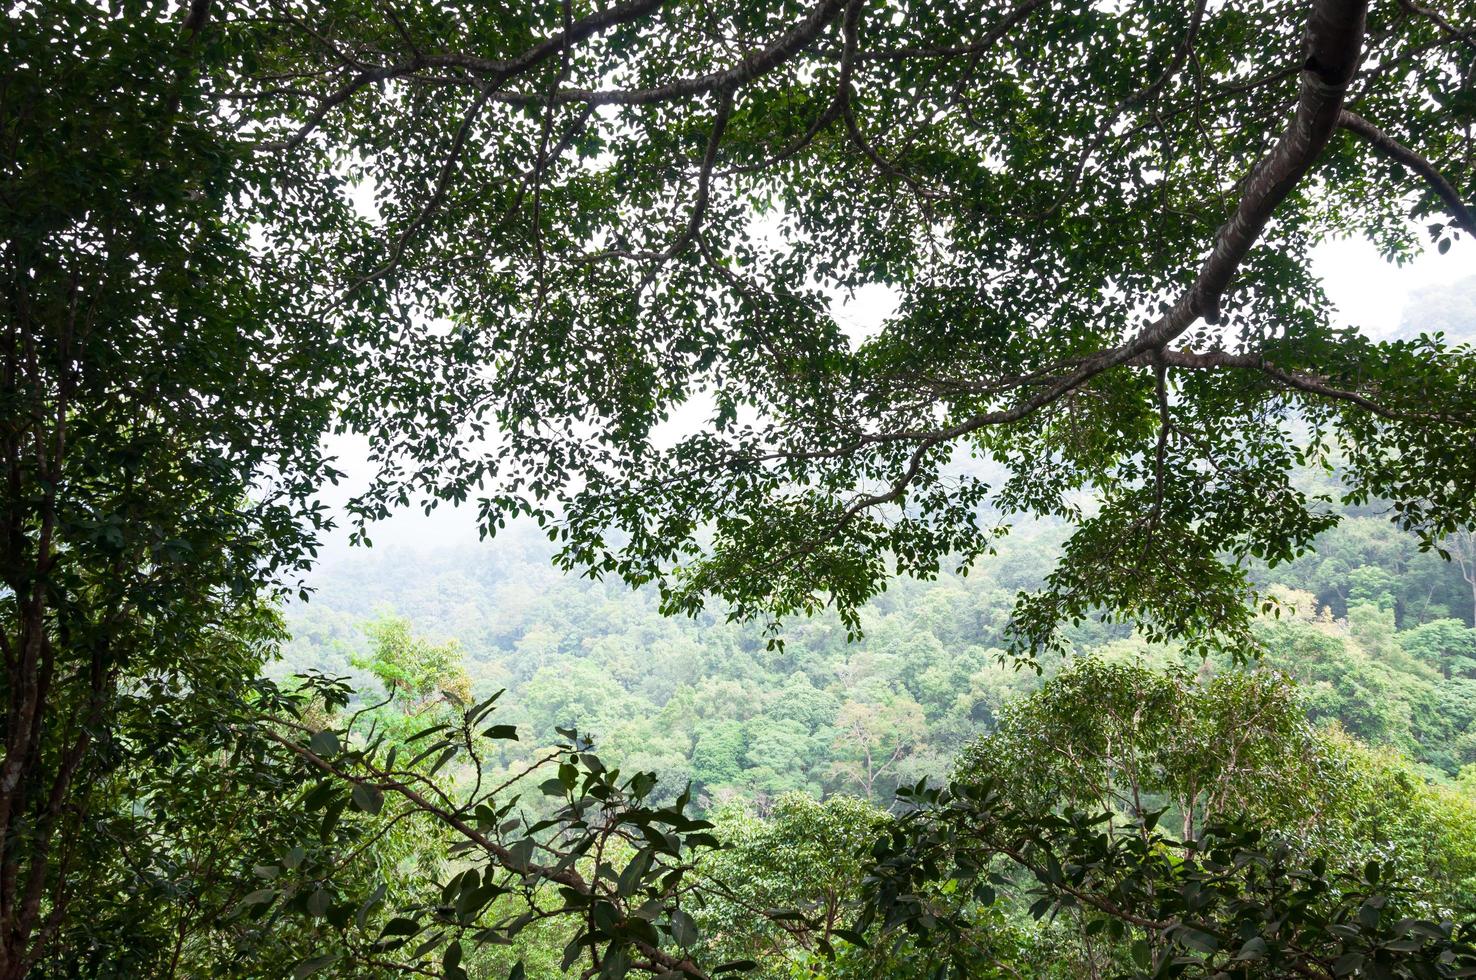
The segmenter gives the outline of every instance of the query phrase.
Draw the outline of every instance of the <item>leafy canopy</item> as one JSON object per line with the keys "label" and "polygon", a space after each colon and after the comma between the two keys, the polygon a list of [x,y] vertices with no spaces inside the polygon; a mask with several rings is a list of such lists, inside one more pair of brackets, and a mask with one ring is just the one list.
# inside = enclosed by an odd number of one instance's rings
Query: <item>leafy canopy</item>
{"label": "leafy canopy", "polygon": [[[365,205],[351,218],[321,223],[313,206],[273,214],[316,244],[342,297],[324,316],[367,310],[360,393],[344,408],[344,425],[370,435],[381,478],[356,504],[368,520],[413,497],[479,503],[486,532],[531,513],[561,542],[564,565],[660,585],[668,611],[693,612],[714,595],[738,617],[771,617],[833,605],[847,619],[897,571],[928,577],[946,560],[970,561],[1019,513],[1063,518],[1077,528],[1056,576],[1015,611],[1020,647],[1052,645],[1058,624],[1102,611],[1159,635],[1245,639],[1246,559],[1290,560],[1336,518],[1289,479],[1298,464],[1343,460],[1349,499],[1386,498],[1429,545],[1473,517],[1473,354],[1437,337],[1374,343],[1334,313],[1308,263],[1312,246],[1332,235],[1368,236],[1395,262],[1416,254],[1423,237],[1469,249],[1473,54],[1466,12],[1384,1],[973,4],[771,0],[733,5],[633,0],[616,4],[532,4],[452,12],[439,3],[278,3],[269,18],[234,10],[226,29],[252,39],[255,72],[219,94],[289,181]],[[896,305],[875,330],[853,328],[836,301],[878,286]]]}

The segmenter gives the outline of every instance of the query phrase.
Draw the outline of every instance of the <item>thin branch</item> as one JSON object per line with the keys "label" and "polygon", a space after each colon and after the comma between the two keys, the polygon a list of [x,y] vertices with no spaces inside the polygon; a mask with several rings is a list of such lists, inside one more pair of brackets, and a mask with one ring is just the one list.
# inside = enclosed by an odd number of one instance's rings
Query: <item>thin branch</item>
{"label": "thin branch", "polygon": [[1164,364],[1172,367],[1192,369],[1234,368],[1256,370],[1288,387],[1333,400],[1349,402],[1377,416],[1393,421],[1406,421],[1415,416],[1393,410],[1360,393],[1335,387],[1319,376],[1284,369],[1256,354],[1236,354],[1225,352],[1197,352],[1166,349],[1157,353]]}
{"label": "thin branch", "polygon": [[720,145],[733,108],[733,91],[725,90],[720,93],[718,108],[705,150],[699,174],[695,198],[684,229],[665,249],[658,251],[636,251],[621,249],[604,250],[578,257],[575,262],[587,263],[609,258],[619,258],[660,262],[672,259],[684,252],[697,236],[708,207],[712,174]]}
{"label": "thin branch", "polygon": [[583,103],[594,105],[649,105],[717,91],[731,91],[772,71],[805,49],[845,7],[847,0],[821,0],[806,17],[777,40],[726,69],[700,76],[675,80],[656,87],[640,89],[564,89],[547,96],[516,93],[502,93],[496,98],[510,103],[539,105],[550,99],[558,104]]}
{"label": "thin branch", "polygon": [[1407,11],[1430,21],[1435,24],[1449,37],[1459,40],[1476,51],[1476,39],[1472,37],[1476,32],[1471,29],[1462,30],[1457,28],[1436,11],[1421,6],[1409,0],[1399,0],[1401,6]]}
{"label": "thin branch", "polygon": [[1023,0],[1000,21],[990,28],[979,40],[966,44],[937,47],[910,46],[865,52],[858,57],[863,63],[921,58],[949,58],[964,55],[978,55],[989,49],[1006,33],[1031,13],[1046,4],[1050,0]]}
{"label": "thin branch", "polygon": [[1426,159],[1389,136],[1364,118],[1345,108],[1339,116],[1339,125],[1366,141],[1378,152],[1421,177],[1445,204],[1458,226],[1476,238],[1476,216],[1464,203],[1455,187]]}
{"label": "thin branch", "polygon": [[467,55],[417,55],[408,61],[364,70],[319,102],[302,126],[287,140],[261,144],[258,149],[268,151],[293,149],[302,144],[334,108],[347,102],[360,91],[374,83],[408,76],[427,68],[457,67],[488,77],[476,84],[481,91],[480,102],[489,99],[500,85],[527,72],[549,58],[594,35],[652,12],[660,6],[662,0],[634,0],[585,17],[527,49],[515,58],[504,60],[490,60]]}

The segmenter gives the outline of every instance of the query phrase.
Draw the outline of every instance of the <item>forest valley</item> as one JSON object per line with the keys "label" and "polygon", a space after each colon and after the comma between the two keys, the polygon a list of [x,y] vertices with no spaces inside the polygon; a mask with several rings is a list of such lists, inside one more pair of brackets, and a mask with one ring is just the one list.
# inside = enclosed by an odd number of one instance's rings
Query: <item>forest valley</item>
{"label": "forest valley", "polygon": [[[1476,647],[1471,589],[1458,562],[1445,562],[1371,509],[1351,512],[1303,559],[1255,575],[1281,608],[1257,621],[1255,663],[1194,656],[1175,646],[1147,644],[1124,627],[1087,622],[1072,633],[1073,656],[1022,672],[1005,653],[1003,632],[1016,591],[1037,587],[1058,556],[1060,529],[1019,530],[965,576],[897,583],[864,611],[864,637],[851,643],[833,616],[795,624],[777,649],[754,627],[660,616],[655,595],[564,577],[549,568],[547,543],[531,528],[511,532],[495,547],[350,553],[325,567],[313,600],[289,611],[292,638],[272,673],[284,679],[311,671],[351,678],[366,703],[392,695],[383,723],[415,730],[499,691],[498,719],[515,724],[521,739],[489,746],[481,764],[496,782],[525,769],[571,725],[588,724],[602,759],[658,776],[649,802],[669,807],[684,790],[727,846],[698,867],[735,891],[692,911],[709,962],[754,961],[761,976],[927,976],[944,953],[906,943],[894,950],[852,949],[832,935],[863,888],[865,847],[899,811],[895,795],[919,782],[998,780],[1019,806],[1113,812],[1118,833],[1153,814],[1183,840],[1226,818],[1248,816],[1304,855],[1327,855],[1349,875],[1383,861],[1437,918],[1476,900]],[[961,897],[949,911],[969,908],[970,932],[961,937],[970,976],[1118,976],[1134,971],[1132,943],[1084,932],[1091,916],[1031,917],[1038,880],[1016,877],[988,907]],[[557,976],[570,932],[539,928],[509,949],[478,959],[478,970],[496,976],[521,958],[530,976]],[[389,860],[440,881],[450,841],[408,840]],[[439,772],[448,785],[466,786],[472,771],[455,755]],[[764,919],[773,909],[804,909],[816,919],[802,926]]]}
{"label": "forest valley", "polygon": [[[1451,978],[1476,976],[1476,524],[1476,0],[528,0],[16,0],[0,45],[0,978],[873,978]],[[1315,254],[1352,241],[1394,266],[1442,262],[1451,286],[1390,334],[1333,305]],[[463,518],[462,538],[376,551],[374,539],[412,508]]]}

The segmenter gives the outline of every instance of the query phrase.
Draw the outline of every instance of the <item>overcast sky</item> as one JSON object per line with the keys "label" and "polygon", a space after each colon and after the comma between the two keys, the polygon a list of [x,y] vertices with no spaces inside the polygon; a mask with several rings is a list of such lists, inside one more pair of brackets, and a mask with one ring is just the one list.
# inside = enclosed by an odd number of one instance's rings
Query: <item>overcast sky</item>
{"label": "overcast sky", "polygon": [[[1324,280],[1341,322],[1357,326],[1373,338],[1384,338],[1399,330],[1407,304],[1417,294],[1452,285],[1476,273],[1476,244],[1463,239],[1442,256],[1432,247],[1414,262],[1398,268],[1384,261],[1373,246],[1363,241],[1345,240],[1321,246],[1314,252],[1314,267]],[[428,517],[413,508],[373,528],[370,533],[381,556],[400,549],[419,551],[465,544],[477,540],[474,506],[455,511],[444,506]],[[843,324],[863,336],[875,330],[892,305],[885,289],[879,287],[864,291],[838,312]],[[330,443],[343,469],[350,474],[350,483],[324,498],[336,507],[369,475],[362,440],[338,439]],[[346,533],[338,534],[323,557],[330,562],[345,557]]]}

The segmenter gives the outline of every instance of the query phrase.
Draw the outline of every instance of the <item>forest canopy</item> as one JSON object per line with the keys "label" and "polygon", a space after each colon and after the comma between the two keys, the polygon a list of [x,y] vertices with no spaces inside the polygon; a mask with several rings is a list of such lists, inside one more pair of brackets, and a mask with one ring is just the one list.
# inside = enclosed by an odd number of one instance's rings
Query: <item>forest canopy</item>
{"label": "forest canopy", "polygon": [[[1470,601],[1451,573],[1476,586],[1476,352],[1434,329],[1375,340],[1330,305],[1309,253],[1333,237],[1367,239],[1392,263],[1473,248],[1476,11],[1467,0],[897,2],[893,0],[573,0],[457,5],[438,0],[35,0],[8,5],[0,50],[0,292],[5,308],[0,479],[0,980],[30,976],[582,973],[712,976],[728,970],[1276,976],[1459,976],[1476,964],[1469,904]],[[898,580],[954,582],[1008,562],[1010,530],[1056,534],[1029,574],[1005,577],[947,645],[900,627],[889,670],[829,676],[840,654],[786,666],[786,716],[708,717],[652,648],[540,675],[523,655],[567,664],[563,642],[527,643],[492,690],[452,634],[388,615],[329,637],[353,645],[276,672],[288,597],[308,598],[343,437],[365,439],[376,474],[348,506],[356,542],[400,507],[467,505],[485,536],[533,524],[561,569],[652,591],[661,616],[685,616],[772,665],[808,615],[854,645]],[[1321,567],[1319,541],[1356,553],[1369,512],[1388,512],[1399,558]],[[618,704],[638,685],[691,744],[663,744]],[[875,328],[855,330],[842,311],[858,293],[887,298]],[[1050,675],[1005,691],[1004,664]],[[816,841],[856,843],[826,872]],[[744,785],[768,819],[716,795]],[[1121,710],[1139,700],[1162,709],[1125,725]],[[1078,746],[1073,766],[1029,746]]]}
{"label": "forest canopy", "polygon": [[[1246,597],[1240,559],[1294,556],[1333,518],[1289,482],[1295,464],[1339,459],[1350,497],[1394,500],[1403,523],[1433,543],[1471,518],[1470,457],[1473,393],[1470,354],[1433,336],[1375,344],[1335,316],[1309,267],[1308,248],[1330,235],[1368,236],[1393,260],[1473,233],[1457,189],[1465,181],[1471,40],[1444,14],[1396,3],[1161,4],[892,5],[837,1],[732,7],[644,2],[584,10],[534,7],[513,27],[504,11],[449,18],[441,8],[294,9],[258,28],[257,80],[227,100],[293,181],[320,186],[325,154],[343,180],[339,197],[372,196],[371,215],[331,230],[327,253],[347,256],[335,283],[376,321],[364,368],[376,379],[344,412],[345,425],[371,434],[382,477],[357,505],[369,517],[408,495],[479,502],[489,532],[513,514],[533,514],[559,536],[563,564],[660,584],[669,610],[690,612],[712,595],[741,617],[834,607],[847,616],[896,572],[920,574],[983,553],[1015,515],[1066,517],[1078,526],[1059,575],[1016,611],[1021,647],[1050,645],[1056,624],[1100,608],[1160,635],[1243,638]],[[850,336],[835,317],[833,297],[878,284],[892,290],[896,310],[871,337]],[[1009,467],[989,481],[949,464],[973,454]]]}

